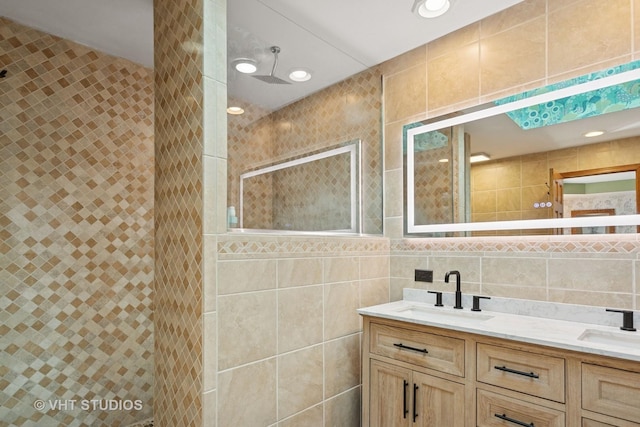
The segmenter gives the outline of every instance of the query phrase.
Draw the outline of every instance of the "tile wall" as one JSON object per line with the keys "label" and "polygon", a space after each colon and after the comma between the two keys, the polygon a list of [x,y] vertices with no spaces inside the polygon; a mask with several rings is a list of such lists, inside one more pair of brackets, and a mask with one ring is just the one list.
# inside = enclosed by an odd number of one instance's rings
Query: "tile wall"
{"label": "tile wall", "polygon": [[[125,426],[151,417],[153,407],[153,314],[152,291],[154,254],[154,191],[153,73],[149,69],[0,18],[0,67],[9,71],[0,84],[0,425],[77,426]],[[141,400],[141,410],[88,410],[81,408],[81,400]],[[45,402],[43,411],[35,408],[37,398]]]}
{"label": "tile wall", "polygon": [[155,112],[155,159],[156,163],[155,186],[155,286],[154,305],[155,347],[154,421],[157,426],[184,426],[201,427],[203,423],[203,361],[204,343],[203,306],[204,296],[203,284],[204,162],[203,155],[204,149],[203,108],[204,96],[203,73],[204,6],[202,0],[154,0],[154,70],[156,107]]}
{"label": "tile wall", "polygon": [[356,308],[387,302],[389,293],[389,240],[384,238],[278,237],[229,235],[218,239],[218,323],[223,326],[218,329],[218,426],[359,426],[360,360],[360,321]]}
{"label": "tile wall", "polygon": [[[402,239],[402,126],[417,121],[566,79],[640,58],[640,0],[616,0],[604,3],[594,0],[526,0],[521,3],[383,64],[385,103],[385,235],[391,238],[391,299],[401,298],[402,288],[420,286],[412,280],[413,268],[431,268],[435,273],[434,288],[445,288],[443,280],[445,270],[456,269],[462,271],[463,291],[523,298],[633,308],[640,307],[640,294],[637,284],[640,261],[640,245],[635,234],[577,238],[572,236],[527,238],[519,237],[439,239]],[[424,93],[425,97],[416,97],[414,93]],[[627,142],[635,147],[637,140]]]}

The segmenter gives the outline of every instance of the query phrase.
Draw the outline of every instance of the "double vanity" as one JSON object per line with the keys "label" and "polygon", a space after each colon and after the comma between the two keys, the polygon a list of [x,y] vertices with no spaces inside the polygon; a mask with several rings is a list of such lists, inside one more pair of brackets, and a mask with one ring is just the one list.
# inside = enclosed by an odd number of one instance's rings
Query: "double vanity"
{"label": "double vanity", "polygon": [[[640,426],[640,332],[628,330],[634,314],[608,313],[604,308],[502,298],[481,299],[447,293],[440,295],[414,289],[405,289],[404,300],[357,310],[363,317],[362,367],[363,373],[362,425],[371,427],[422,426],[454,427],[471,426],[577,427]],[[435,306],[441,298],[443,306]]]}

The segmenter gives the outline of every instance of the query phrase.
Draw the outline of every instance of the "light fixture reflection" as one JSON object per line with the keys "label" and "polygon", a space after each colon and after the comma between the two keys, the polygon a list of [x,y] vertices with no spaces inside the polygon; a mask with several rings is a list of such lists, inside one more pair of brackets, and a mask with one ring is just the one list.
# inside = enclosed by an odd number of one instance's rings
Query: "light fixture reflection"
{"label": "light fixture reflection", "polygon": [[602,131],[591,131],[586,133],[585,132],[584,137],[585,137],[589,138],[599,136],[605,133]]}
{"label": "light fixture reflection", "polygon": [[227,108],[227,113],[233,115],[239,115],[244,113],[244,109],[243,109],[240,107],[235,106],[231,106]]}
{"label": "light fixture reflection", "polygon": [[470,160],[469,158],[470,163],[475,163],[490,160],[490,156],[488,154],[484,153],[476,153],[470,155]]}

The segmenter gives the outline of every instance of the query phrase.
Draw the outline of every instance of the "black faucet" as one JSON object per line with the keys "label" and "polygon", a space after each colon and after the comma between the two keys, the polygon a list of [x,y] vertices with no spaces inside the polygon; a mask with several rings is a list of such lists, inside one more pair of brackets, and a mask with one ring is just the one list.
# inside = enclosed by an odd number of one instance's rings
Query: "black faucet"
{"label": "black faucet", "polygon": [[615,312],[623,314],[623,326],[620,327],[621,330],[628,331],[636,331],[634,324],[633,311],[627,310],[611,309],[607,308],[606,311],[609,312]]}
{"label": "black faucet", "polygon": [[462,297],[461,288],[461,283],[460,272],[456,270],[446,272],[444,282],[449,284],[449,278],[451,274],[456,275],[456,283],[455,302],[454,309],[463,309],[461,301]]}

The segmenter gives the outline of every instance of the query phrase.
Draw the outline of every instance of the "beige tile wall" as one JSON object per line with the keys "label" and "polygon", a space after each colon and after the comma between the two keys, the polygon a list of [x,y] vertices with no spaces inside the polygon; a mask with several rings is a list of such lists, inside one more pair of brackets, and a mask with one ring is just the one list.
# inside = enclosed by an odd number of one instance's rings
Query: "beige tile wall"
{"label": "beige tile wall", "polygon": [[[550,237],[520,237],[515,240],[509,237],[442,239],[410,239],[393,241],[391,248],[391,300],[402,299],[402,288],[426,288],[451,292],[451,285],[444,283],[444,274],[450,270],[462,271],[462,291],[466,293],[601,306],[638,309],[638,281],[636,273],[640,264],[640,242],[636,234],[606,238],[595,236],[579,238],[571,236]],[[413,282],[413,272],[416,268],[434,270],[434,284]]]}
{"label": "beige tile wall", "polygon": [[[0,18],[0,68],[8,70],[0,85],[0,425],[121,426],[151,418],[153,405],[154,364],[152,295],[154,243],[154,192],[153,72],[143,67]],[[140,411],[87,411],[79,408],[82,399],[142,400]],[[38,411],[33,406],[37,398],[46,402],[76,400],[76,405]]]}
{"label": "beige tile wall", "polygon": [[[447,289],[442,280],[447,269],[462,270],[464,291],[495,295],[624,307],[638,307],[639,297],[636,280],[638,249],[637,235],[614,235],[589,239],[539,237],[535,238],[516,238],[402,239],[402,139],[401,129],[403,125],[533,88],[640,58],[639,0],[616,0],[604,3],[594,0],[526,0],[517,5],[383,64],[385,103],[385,235],[391,238],[391,279],[392,299],[401,298],[402,288],[421,286],[412,280],[414,268],[432,268],[438,281],[431,287]],[[528,178],[547,173],[551,162],[561,168],[582,169],[596,167],[596,161],[631,163],[635,160],[589,155],[579,161],[576,153],[567,154],[552,160],[532,158],[516,166],[490,171],[478,171],[476,185],[488,193],[493,191],[492,204],[519,199],[507,189],[498,188],[498,174],[520,173],[523,186],[528,186],[530,191],[521,191],[521,203],[547,193],[542,182]],[[495,210],[485,209],[488,216],[496,216]],[[626,141],[636,149],[637,139]]]}
{"label": "beige tile wall", "polygon": [[218,318],[221,326],[218,331],[219,373],[218,425],[249,426],[263,425],[294,426],[350,426],[359,424],[360,358],[360,321],[356,308],[389,301],[389,240],[384,238],[272,237],[261,235],[228,236],[219,237],[217,270],[221,291],[218,296]]}

